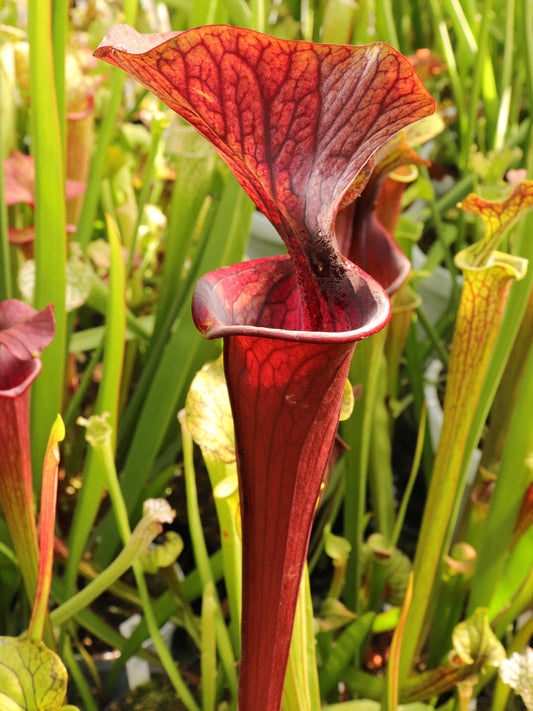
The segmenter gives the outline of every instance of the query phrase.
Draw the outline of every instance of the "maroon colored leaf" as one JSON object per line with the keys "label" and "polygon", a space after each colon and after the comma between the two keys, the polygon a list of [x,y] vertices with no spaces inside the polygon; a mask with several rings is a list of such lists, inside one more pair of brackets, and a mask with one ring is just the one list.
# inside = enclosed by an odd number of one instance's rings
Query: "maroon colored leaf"
{"label": "maroon colored leaf", "polygon": [[44,347],[50,343],[54,335],[54,319],[51,305],[39,312],[30,306],[18,300],[7,300],[0,303],[0,502],[21,569],[29,599],[33,601],[37,580],[37,535],[35,526],[29,432],[29,387],[41,370],[41,363],[38,357]]}
{"label": "maroon colored leaf", "polygon": [[126,25],[112,28],[97,50],[95,55],[126,70],[187,120],[214,145],[259,208],[268,216],[287,244],[303,292],[305,325],[311,330],[348,328],[342,317],[353,290],[335,244],[334,227],[336,213],[346,192],[377,148],[400,129],[433,111],[434,103],[405,58],[385,44],[354,47],[282,40],[241,28],[216,26],[172,34],[143,36]]}
{"label": "maroon colored leaf", "polygon": [[[5,199],[7,205],[13,205],[19,203],[24,203],[33,207],[35,203],[34,185],[35,179],[35,173],[34,160],[32,156],[26,155],[18,151],[13,151],[10,156],[4,159]],[[66,180],[66,200],[75,197],[84,193],[85,189],[85,183],[70,180]]]}
{"label": "maroon colored leaf", "polygon": [[234,416],[237,460],[240,478],[243,542],[242,664],[238,707],[244,711],[278,710],[281,699],[298,591],[320,489],[337,429],[343,389],[356,341],[380,329],[388,319],[391,305],[378,285],[352,265],[347,265],[354,287],[351,329],[337,333],[301,331],[302,311],[294,267],[288,255],[245,262],[209,273],[198,282],[192,307],[196,325],[209,339],[223,335],[226,377]]}
{"label": "maroon colored leaf", "polygon": [[339,211],[336,222],[336,235],[340,251],[369,274],[392,296],[405,280],[410,270],[411,264],[394,239],[389,227],[396,224],[400,209],[400,200],[390,201],[380,209],[385,213],[386,220],[379,220],[377,210],[378,200],[387,183],[387,179],[390,173],[405,165],[428,165],[427,161],[422,158],[408,146],[403,135],[399,134],[377,152],[373,172],[361,195]]}
{"label": "maroon colored leaf", "polygon": [[54,319],[51,305],[39,312],[32,307],[20,301],[12,299],[0,303],[0,397],[16,397],[23,391],[27,389],[40,371],[40,362],[38,358],[43,348],[52,341],[54,334]]}
{"label": "maroon colored leaf", "polygon": [[299,584],[322,479],[334,440],[347,372],[356,341],[382,329],[390,315],[390,302],[380,286],[340,254],[334,233],[338,208],[346,208],[362,191],[371,173],[372,156],[381,145],[404,126],[432,112],[434,104],[406,60],[385,44],[356,47],[285,41],[248,30],[223,26],[205,27],[174,34],[145,36],[126,26],[113,27],[95,54],[127,71],[197,128],[215,147],[259,208],[268,216],[286,243],[290,254],[219,269],[198,281],[193,302],[193,317],[198,328],[209,338],[223,337],[225,370],[235,423],[236,448],[241,494],[243,537],[243,578],[242,665],[239,686],[240,711],[279,711]]}

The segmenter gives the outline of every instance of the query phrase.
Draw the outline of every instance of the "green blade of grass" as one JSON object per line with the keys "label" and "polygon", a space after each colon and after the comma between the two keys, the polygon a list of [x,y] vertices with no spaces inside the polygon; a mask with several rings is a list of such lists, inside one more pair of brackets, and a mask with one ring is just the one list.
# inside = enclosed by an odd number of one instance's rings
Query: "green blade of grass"
{"label": "green blade of grass", "polygon": [[376,5],[376,21],[378,32],[378,39],[381,41],[385,41],[389,44],[398,49],[400,46],[392,9],[391,2],[390,0],[377,0]]}
{"label": "green blade of grass", "polygon": [[[2,153],[2,143],[0,140],[0,159],[2,166],[0,173],[0,301],[7,299],[12,298],[13,294],[11,271],[11,266],[10,249],[8,231],[7,208],[4,198],[4,174],[3,167],[4,157]],[[0,113],[0,136],[1,134],[1,111]]]}
{"label": "green blade of grass", "polygon": [[[130,515],[138,505],[143,487],[150,474],[158,452],[184,398],[188,388],[191,371],[201,368],[206,350],[205,340],[195,329],[190,313],[194,285],[192,284],[186,296],[172,335],[163,352],[159,354],[158,365],[151,382],[130,441],[122,477],[123,492]],[[198,266],[198,275],[211,271],[221,265],[238,261],[243,253],[253,206],[233,177],[229,177],[211,230],[211,234]],[[109,560],[119,542],[108,520],[101,529],[102,539],[98,553],[98,560],[102,563]]]}
{"label": "green blade of grass", "polygon": [[514,40],[515,0],[509,0],[507,4],[507,12],[504,49],[500,87],[501,100],[498,114],[494,144],[495,150],[500,150],[504,147],[505,137],[509,121],[511,102],[513,75]]}
{"label": "green blade of grass", "polygon": [[217,674],[216,655],[215,618],[217,608],[217,604],[215,596],[215,589],[213,584],[209,583],[205,589],[202,603],[201,622],[201,674],[202,682],[201,686],[202,698],[202,711],[215,711],[216,703],[216,678]]}
{"label": "green blade of grass", "polygon": [[174,301],[177,290],[176,285],[181,276],[186,259],[189,254],[195,233],[195,229],[200,211],[208,193],[212,180],[216,162],[214,153],[210,151],[208,153],[197,155],[180,154],[177,159],[176,171],[177,177],[174,185],[168,223],[163,276],[158,299],[154,332],[159,334],[169,314],[173,322],[176,315]]}
{"label": "green blade of grass", "polygon": [[354,386],[362,383],[363,387],[362,394],[350,418],[342,423],[342,436],[349,448],[345,455],[346,460],[344,514],[344,536],[352,546],[346,570],[345,602],[348,608],[356,612],[360,610],[359,590],[362,576],[362,546],[365,527],[365,513],[370,444],[380,360],[384,345],[385,329],[375,335],[372,339],[364,340],[357,344],[350,368],[349,380]]}
{"label": "green blade of grass", "polygon": [[459,0],[445,0],[445,5],[449,16],[453,25],[455,32],[458,37],[462,38],[468,48],[470,54],[470,58],[473,59],[478,50],[477,43],[468,20],[466,16],[463,8]]}
{"label": "green blade of grass", "polygon": [[530,472],[525,460],[533,447],[533,431],[530,418],[531,404],[533,400],[533,347],[530,343],[529,353],[525,354],[526,364],[511,422],[496,482],[483,532],[474,574],[469,602],[469,615],[478,607],[490,605],[496,582],[500,579],[506,560],[507,550],[513,535],[513,526],[508,524],[516,519],[530,478]]}
{"label": "green blade of grass", "polygon": [[189,527],[196,565],[204,588],[204,596],[209,589],[212,595],[212,601],[214,606],[213,619],[216,644],[232,696],[236,700],[238,687],[237,675],[235,669],[235,660],[228,629],[225,624],[219,599],[214,583],[214,577],[211,568],[199,509],[193,457],[193,440],[185,421],[185,411],[181,410],[178,416],[181,427],[182,435],[187,512]]}
{"label": "green blade of grass", "polygon": [[461,144],[459,160],[459,167],[463,170],[467,168],[471,147],[474,141],[475,133],[478,126],[478,100],[483,94],[485,114],[487,118],[487,132],[492,135],[494,127],[498,100],[491,60],[489,54],[489,35],[490,19],[493,0],[483,0],[483,5],[480,11],[482,19],[478,39],[478,50],[473,70],[472,86],[470,90],[468,120],[466,125],[465,140]]}
{"label": "green blade of grass", "polygon": [[[107,150],[115,133],[117,113],[121,102],[125,76],[123,72],[109,68],[111,97],[98,133],[98,142],[92,158],[88,182],[81,213],[77,228],[76,239],[85,251],[92,236],[94,221],[97,209],[100,193],[101,182],[105,164]],[[138,0],[125,0],[123,10],[125,23],[133,25],[137,14]]]}
{"label": "green blade of grass", "polygon": [[450,80],[453,96],[457,110],[457,115],[459,127],[459,134],[461,147],[465,142],[465,137],[467,129],[467,117],[465,108],[466,104],[462,83],[458,73],[457,64],[446,22],[439,3],[435,0],[430,0],[429,6],[432,14],[433,23],[437,28],[441,49],[445,59]]}
{"label": "green blade of grass", "polygon": [[52,61],[51,0],[31,0],[28,4],[28,35],[30,47],[30,78],[32,151],[35,161],[35,208],[34,212],[35,234],[34,247],[36,274],[34,301],[35,308],[40,309],[53,302],[56,325],[54,342],[42,353],[43,371],[33,386],[31,407],[32,459],[36,490],[40,491],[40,472],[50,430],[57,413],[61,411],[65,368],[66,314],[65,303],[66,281],[65,273],[66,247],[65,182],[60,122],[56,100],[54,73]]}
{"label": "green blade of grass", "polygon": [[55,87],[59,121],[59,127],[64,156],[66,141],[66,88],[65,65],[68,27],[68,13],[69,3],[65,0],[53,0],[52,7],[52,38],[53,60]]}
{"label": "green blade of grass", "polygon": [[[168,229],[167,249],[155,324],[146,359],[134,392],[122,417],[118,437],[117,459],[120,469],[123,465],[149,391],[152,387],[153,381],[172,330],[184,313],[184,304],[195,280],[200,275],[202,256],[207,249],[219,205],[220,188],[213,183],[215,176],[219,178],[212,163],[206,164],[197,157],[178,162],[179,172],[171,203]],[[218,198],[211,197],[205,218],[201,209],[208,203],[208,191]],[[183,268],[187,259],[191,261],[184,277]],[[198,230],[201,234],[195,239],[195,234]],[[194,177],[195,168],[200,169]],[[195,333],[193,341],[197,338]]]}
{"label": "green blade of grass", "polygon": [[[102,375],[95,407],[96,414],[109,413],[109,422],[114,434],[116,430],[119,396],[124,350],[125,326],[125,277],[120,240],[114,224],[108,217],[108,235],[111,255],[108,314],[104,339],[104,358]],[[69,553],[65,575],[65,588],[70,592],[74,587],[78,564],[97,513],[105,483],[104,475],[98,465],[97,459],[89,451],[84,471],[83,484],[74,515],[69,538]]]}

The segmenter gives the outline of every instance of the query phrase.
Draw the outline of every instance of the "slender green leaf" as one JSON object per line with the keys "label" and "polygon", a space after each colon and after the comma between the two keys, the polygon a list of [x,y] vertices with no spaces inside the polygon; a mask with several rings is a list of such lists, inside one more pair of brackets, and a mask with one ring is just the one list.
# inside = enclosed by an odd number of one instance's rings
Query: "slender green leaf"
{"label": "slender green leaf", "polygon": [[[168,428],[173,426],[178,409],[184,401],[192,370],[199,370],[206,352],[203,337],[196,331],[190,314],[193,286],[192,284],[182,307],[170,340],[159,357],[159,362],[137,422],[126,460],[122,477],[122,487],[130,515],[138,505],[140,495],[151,470]],[[252,209],[251,203],[235,180],[231,176],[228,180],[211,232],[210,238],[202,255],[198,269],[200,275],[221,265],[237,261],[244,251],[245,242],[248,232]],[[98,551],[102,561],[108,560],[116,546],[116,536],[108,523],[101,530],[103,543]]]}
{"label": "slender green leaf", "polygon": [[[104,352],[103,373],[94,410],[97,414],[109,413],[109,422],[115,437],[117,422],[119,394],[124,352],[125,320],[125,276],[119,237],[114,224],[108,217],[108,235],[111,252],[111,260],[109,294],[109,307],[104,340]],[[100,468],[97,459],[89,451],[86,461],[82,489],[75,511],[69,538],[69,553],[65,578],[66,589],[71,590],[74,585],[78,565],[99,507],[105,483],[104,473]]]}
{"label": "slender green leaf", "polygon": [[338,681],[352,660],[360,661],[365,648],[368,637],[371,631],[375,613],[366,613],[349,625],[331,649],[329,655],[319,673],[320,690],[323,697],[328,695]]}
{"label": "slender green leaf", "polygon": [[30,76],[32,152],[35,160],[35,208],[34,212],[35,234],[34,248],[36,272],[34,305],[38,310],[53,302],[56,325],[54,341],[42,355],[43,373],[34,385],[32,396],[32,459],[36,490],[40,491],[40,472],[49,433],[56,414],[62,410],[65,365],[66,315],[65,303],[66,291],[66,227],[64,158],[55,88],[51,26],[51,0],[30,0],[28,4],[28,34],[30,46]]}

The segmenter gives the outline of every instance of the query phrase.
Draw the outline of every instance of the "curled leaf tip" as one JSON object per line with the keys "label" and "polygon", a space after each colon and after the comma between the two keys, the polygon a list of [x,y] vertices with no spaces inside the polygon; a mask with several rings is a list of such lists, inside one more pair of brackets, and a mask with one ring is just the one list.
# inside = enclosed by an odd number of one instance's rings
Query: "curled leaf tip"
{"label": "curled leaf tip", "polygon": [[65,427],[64,422],[60,414],[57,415],[52,427],[50,438],[56,443],[63,441],[65,437]]}
{"label": "curled leaf tip", "polygon": [[[303,292],[302,307],[308,330],[340,329],[333,306],[340,311],[353,299],[351,276],[335,246],[335,217],[343,198],[376,150],[400,129],[434,111],[434,102],[405,58],[389,46],[378,43],[361,47],[283,40],[253,31],[229,26],[200,27],[180,33],[144,36],[125,26],[113,28],[96,51],[96,56],[127,71],[189,122],[212,143],[260,210],[270,219],[286,243],[293,262],[298,286]],[[356,189],[362,191],[364,179]]]}
{"label": "curled leaf tip", "polygon": [[496,250],[507,232],[515,223],[529,212],[533,206],[533,181],[523,181],[514,186],[507,198],[500,200],[488,200],[474,193],[469,194],[457,207],[477,215],[484,221],[485,232],[481,240],[474,245],[468,250],[470,266],[479,268],[484,266],[490,258],[491,253]]}
{"label": "curled leaf tip", "polygon": [[157,522],[170,524],[174,520],[175,512],[167,501],[163,499],[158,499],[152,498],[145,501],[143,505],[143,516]]}
{"label": "curled leaf tip", "polygon": [[110,413],[106,412],[101,415],[93,415],[87,419],[83,417],[78,417],[77,424],[86,428],[86,439],[92,447],[102,446],[103,445],[111,442],[112,434],[112,428],[108,421]]}
{"label": "curled leaf tip", "polygon": [[453,632],[452,639],[455,652],[463,664],[470,665],[476,664],[479,669],[483,669],[485,665],[498,666],[505,657],[505,650],[490,627],[487,608],[477,608],[473,615],[456,626]]}

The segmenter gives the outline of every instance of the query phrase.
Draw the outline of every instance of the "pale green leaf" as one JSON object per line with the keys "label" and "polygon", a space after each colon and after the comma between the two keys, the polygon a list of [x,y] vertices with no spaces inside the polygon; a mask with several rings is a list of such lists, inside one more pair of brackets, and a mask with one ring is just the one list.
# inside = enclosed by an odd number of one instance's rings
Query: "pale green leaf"
{"label": "pale green leaf", "polygon": [[187,396],[185,408],[187,425],[195,442],[205,451],[226,463],[235,462],[235,450],[233,421],[222,361],[221,357],[216,361],[206,364],[196,375]]}
{"label": "pale green leaf", "polygon": [[472,664],[477,663],[482,665],[497,666],[506,657],[504,648],[494,634],[489,624],[487,608],[478,608],[471,617],[456,626],[452,635],[453,647],[458,656],[464,664]]}
{"label": "pale green leaf", "polygon": [[42,643],[32,642],[24,638],[0,637],[0,708],[4,711],[26,711],[30,709],[37,711],[55,711],[61,709],[67,687],[67,672],[59,657]]}

